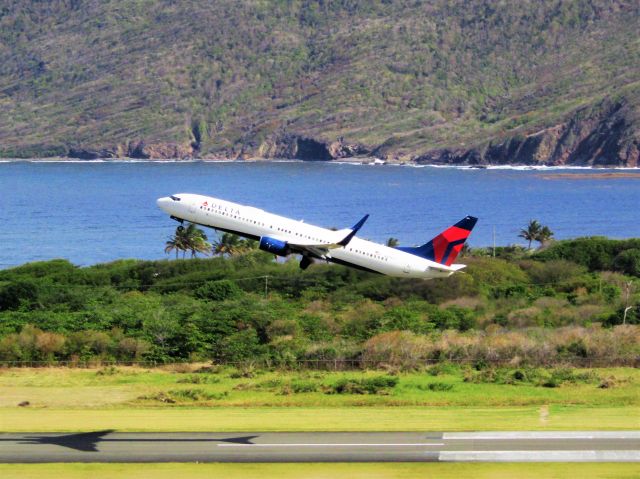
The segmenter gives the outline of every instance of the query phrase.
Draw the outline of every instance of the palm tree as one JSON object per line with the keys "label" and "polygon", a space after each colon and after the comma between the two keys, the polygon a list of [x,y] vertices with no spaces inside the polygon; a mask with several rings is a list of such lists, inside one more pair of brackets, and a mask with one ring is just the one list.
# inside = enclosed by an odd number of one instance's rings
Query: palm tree
{"label": "palm tree", "polygon": [[541,246],[540,245],[541,248],[547,244],[553,237],[554,233],[552,232],[548,226],[543,226],[536,237],[535,240],[539,242]]}
{"label": "palm tree", "polygon": [[203,230],[199,228],[193,223],[189,223],[187,227],[178,226],[174,235],[170,237],[165,246],[165,253],[169,254],[172,250],[176,250],[176,258],[178,257],[179,251],[182,251],[184,259],[187,251],[191,251],[191,257],[195,257],[197,253],[210,254],[211,246],[207,241],[207,237]]}
{"label": "palm tree", "polygon": [[248,252],[252,250],[258,249],[259,244],[258,241],[251,239],[245,239],[240,242],[242,246],[242,251],[244,252]]}
{"label": "palm tree", "polygon": [[394,247],[398,246],[399,242],[400,241],[396,238],[391,237],[387,239],[386,246],[390,247]]}
{"label": "palm tree", "polygon": [[530,249],[532,241],[536,240],[541,231],[542,227],[537,220],[531,219],[526,229],[521,229],[520,233],[518,236],[523,238],[528,241],[528,249]]}
{"label": "palm tree", "polygon": [[168,239],[164,250],[167,255],[174,249],[176,254],[176,260],[180,251],[184,252],[183,253],[183,257],[187,248],[185,244],[184,239],[182,232],[184,228],[178,227],[175,234]]}
{"label": "palm tree", "polygon": [[213,245],[213,253],[216,255],[220,255],[222,256],[227,255],[231,256],[237,253],[242,249],[241,246],[242,241],[239,236],[231,233],[223,233]]}
{"label": "palm tree", "polygon": [[190,223],[183,232],[187,249],[191,251],[191,258],[195,257],[198,252],[206,255],[210,254],[212,246],[207,240],[208,238],[202,229],[198,228],[196,224]]}

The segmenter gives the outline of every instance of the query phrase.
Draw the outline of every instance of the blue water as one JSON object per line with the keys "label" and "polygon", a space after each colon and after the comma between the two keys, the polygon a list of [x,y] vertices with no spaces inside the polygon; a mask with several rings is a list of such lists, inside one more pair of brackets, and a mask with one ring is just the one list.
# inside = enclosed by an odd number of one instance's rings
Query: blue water
{"label": "blue water", "polygon": [[72,163],[0,162],[0,268],[51,258],[66,258],[81,266],[123,258],[165,259],[164,244],[177,225],[156,207],[155,199],[172,193],[191,192],[215,196],[327,227],[349,227],[366,213],[372,214],[359,236],[381,242],[392,236],[406,246],[423,243],[469,213],[480,218],[470,240],[471,246],[487,246],[493,244],[493,231],[498,245],[525,244],[516,234],[532,217],[551,227],[558,239],[591,235],[604,235],[617,238],[640,237],[640,214],[638,210],[640,179],[543,179],[550,172],[490,169],[472,170],[291,162],[287,163],[112,163],[102,162]]}

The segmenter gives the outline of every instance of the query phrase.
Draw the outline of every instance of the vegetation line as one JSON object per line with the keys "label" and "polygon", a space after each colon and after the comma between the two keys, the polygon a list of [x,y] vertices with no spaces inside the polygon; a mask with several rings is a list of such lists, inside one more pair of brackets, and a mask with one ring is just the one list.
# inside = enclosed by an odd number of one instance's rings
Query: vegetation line
{"label": "vegetation line", "polygon": [[[442,280],[418,281],[374,275],[334,265],[316,264],[303,273],[294,262],[274,263],[270,255],[247,248],[215,258],[163,261],[123,261],[80,268],[62,260],[28,264],[0,272],[0,361],[69,361],[75,364],[105,361],[169,363],[173,362],[212,361],[219,363],[250,363],[286,368],[326,361],[358,367],[417,368],[435,361],[467,362],[472,364],[587,365],[634,365],[640,355],[640,287],[640,240],[609,240],[601,237],[547,243],[544,249],[533,251],[515,247],[490,249],[465,250],[467,273]],[[265,293],[265,277],[271,286]]]}

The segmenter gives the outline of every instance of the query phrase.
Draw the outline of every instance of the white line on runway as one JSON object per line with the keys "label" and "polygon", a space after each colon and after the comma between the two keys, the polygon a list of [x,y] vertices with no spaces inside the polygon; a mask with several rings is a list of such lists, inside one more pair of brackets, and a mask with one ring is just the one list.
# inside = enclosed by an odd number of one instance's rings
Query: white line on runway
{"label": "white line on runway", "polygon": [[640,462],[640,451],[557,451],[550,450],[546,451],[446,451],[440,452],[438,460],[444,462]]}
{"label": "white line on runway", "polygon": [[217,444],[218,447],[353,447],[399,447],[422,446],[444,446],[444,443],[397,443],[393,444],[387,443],[328,443],[324,444],[316,443],[292,443],[270,444],[228,444]]}
{"label": "white line on runway", "polygon": [[443,433],[443,439],[478,440],[522,439],[640,439],[640,431],[510,431],[500,431],[492,432],[488,431],[486,432],[457,432]]}

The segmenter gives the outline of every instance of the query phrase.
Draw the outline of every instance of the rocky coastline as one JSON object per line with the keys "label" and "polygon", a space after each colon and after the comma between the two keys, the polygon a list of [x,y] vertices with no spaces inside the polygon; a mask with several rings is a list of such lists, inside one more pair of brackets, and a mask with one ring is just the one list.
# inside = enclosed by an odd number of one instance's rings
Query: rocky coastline
{"label": "rocky coastline", "polygon": [[569,166],[615,168],[636,168],[640,166],[640,135],[633,126],[634,111],[624,102],[604,100],[597,104],[579,108],[563,122],[532,132],[521,131],[505,132],[490,140],[468,148],[443,148],[414,152],[396,149],[387,145],[368,145],[347,141],[342,138],[331,140],[309,136],[303,133],[274,133],[259,141],[251,139],[240,145],[212,153],[201,151],[199,143],[192,140],[184,143],[141,139],[108,146],[73,146],[55,157],[84,160],[108,159],[183,160],[267,160],[286,159],[308,161],[330,161],[379,162],[402,164],[482,167],[498,165],[507,166]]}

